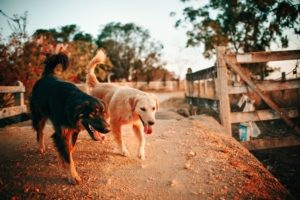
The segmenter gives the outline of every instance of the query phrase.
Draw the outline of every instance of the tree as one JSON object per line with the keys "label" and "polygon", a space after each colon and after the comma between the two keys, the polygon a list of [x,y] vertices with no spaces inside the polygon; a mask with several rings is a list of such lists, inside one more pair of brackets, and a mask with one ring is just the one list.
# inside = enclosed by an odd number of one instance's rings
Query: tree
{"label": "tree", "polygon": [[[8,40],[4,40],[4,38],[0,38],[0,52],[1,56],[0,63],[0,85],[15,85],[17,81],[21,81],[26,88],[25,98],[27,99],[35,82],[40,76],[42,72],[42,68],[41,64],[45,58],[40,52],[40,46],[35,40],[31,40],[26,31],[27,13],[25,12],[24,16],[14,15],[11,17],[4,15],[8,18],[12,33],[9,37]],[[0,103],[2,107],[10,106],[14,104],[14,95],[5,93],[0,95]]]}
{"label": "tree", "polygon": [[93,42],[93,38],[91,34],[87,33],[84,33],[80,31],[81,32],[76,33],[73,38],[73,41],[83,41],[91,43]]}
{"label": "tree", "polygon": [[[0,13],[7,19],[7,22],[12,32],[12,33],[9,37],[8,42],[5,42],[4,38],[0,37],[0,51],[1,55],[0,64],[0,85],[10,85],[15,84],[17,80],[22,80],[17,78],[22,74],[22,72],[25,68],[23,62],[22,56],[24,52],[24,48],[25,44],[28,40],[28,35],[26,30],[27,24],[27,18],[28,12],[24,12],[23,15],[14,14],[11,17],[1,10],[0,9]],[[23,74],[23,77],[26,77],[26,70]],[[26,78],[23,79],[26,80]]]}
{"label": "tree", "polygon": [[27,19],[28,13],[26,10],[22,15],[14,14],[12,17],[6,14],[4,11],[0,10],[0,12],[7,20],[7,22],[12,32],[12,33],[11,37],[15,37],[21,40],[26,40],[26,39],[28,36],[26,31],[27,23]]}
{"label": "tree", "polygon": [[[91,38],[85,36],[91,35],[80,32],[74,35],[74,41],[63,42],[59,42],[54,39],[56,38],[52,35],[55,29],[44,30],[39,28],[33,35],[33,41],[39,44],[40,53],[46,52],[53,53],[57,53],[62,51],[68,55],[70,62],[70,66],[67,71],[64,72],[62,76],[64,79],[69,80],[76,83],[84,82],[86,73],[85,69],[87,64],[92,58],[97,50],[96,45],[89,41]],[[108,61],[107,65],[103,66],[95,71],[96,75],[102,79],[107,75],[106,71],[111,68],[111,66]],[[85,38],[81,38],[82,35]]]}
{"label": "tree", "polygon": [[96,44],[101,48],[105,49],[112,63],[113,67],[112,71],[114,79],[130,79],[135,71],[139,69],[144,67],[144,62],[147,57],[151,54],[156,54],[159,59],[160,55],[160,52],[163,47],[160,43],[153,40],[150,35],[149,31],[143,28],[132,23],[123,24],[117,23],[112,22],[105,25],[101,30],[96,40]]}
{"label": "tree", "polygon": [[[69,53],[70,63],[70,67],[65,74],[65,79],[70,80],[75,83],[85,82],[86,72],[86,67],[89,62],[93,57],[95,54],[97,50],[97,48],[95,44],[88,42],[78,40],[80,41],[75,41],[68,43],[68,47],[67,50]],[[100,80],[104,80],[107,75],[107,71],[109,71],[112,67],[112,65],[107,60],[106,64],[96,68],[95,73],[97,77],[99,77]]]}
{"label": "tree", "polygon": [[[79,33],[88,39],[88,35],[74,30],[78,30],[77,26],[71,25],[64,26],[57,31],[54,29],[40,29],[36,30],[32,37],[28,37],[25,29],[22,29],[27,26],[21,23],[26,23],[26,19],[22,20],[12,20],[15,18],[9,18],[12,27],[14,27],[8,41],[6,43],[2,37],[0,37],[0,52],[1,56],[0,63],[0,85],[14,85],[19,80],[26,86],[26,97],[28,97],[35,82],[40,77],[44,67],[43,62],[45,59],[45,53],[56,53],[63,51],[69,55],[71,65],[68,70],[63,74],[63,78],[77,83],[85,80],[85,67],[94,55],[96,51],[96,46],[92,43],[79,39],[75,41],[69,41],[72,37],[74,33]],[[105,70],[98,70],[97,75],[101,77],[105,76],[106,74]],[[7,102],[2,94],[0,98],[1,103]],[[57,35],[53,36],[53,32],[59,35]],[[16,28],[21,27],[20,30]]]}
{"label": "tree", "polygon": [[76,24],[70,24],[72,25],[67,25],[63,26],[58,29],[53,28],[48,30],[50,32],[57,42],[69,42],[73,38],[76,33],[78,33],[79,29]]}
{"label": "tree", "polygon": [[[196,46],[204,44],[204,56],[210,59],[215,52],[215,46],[224,45],[236,52],[263,51],[270,47],[271,43],[275,42],[280,43],[283,48],[288,46],[288,30],[293,31],[295,35],[300,35],[300,4],[296,4],[294,0],[282,0],[278,1],[272,0],[252,0],[248,1],[228,0],[210,0],[207,4],[202,7],[195,8],[194,6],[188,6],[183,11],[183,18],[176,21],[175,27],[186,26],[192,27],[186,33],[188,38],[187,42],[187,46]],[[180,0],[185,3],[191,3],[191,0]]]}
{"label": "tree", "polygon": [[93,38],[91,34],[82,32],[79,27],[75,24],[69,24],[71,25],[67,25],[57,28],[53,28],[46,30],[45,31],[51,34],[55,41],[59,43],[62,42],[62,43],[66,42],[79,41],[85,41],[91,43],[93,42]]}

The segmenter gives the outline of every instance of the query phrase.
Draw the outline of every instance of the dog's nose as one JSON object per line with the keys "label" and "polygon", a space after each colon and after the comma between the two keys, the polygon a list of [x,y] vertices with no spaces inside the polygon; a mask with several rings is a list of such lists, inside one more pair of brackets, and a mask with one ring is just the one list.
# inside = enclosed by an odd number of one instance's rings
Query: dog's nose
{"label": "dog's nose", "polygon": [[148,121],[149,126],[150,125],[154,125],[156,123],[153,121]]}
{"label": "dog's nose", "polygon": [[111,131],[110,126],[108,123],[103,123],[105,124],[103,130],[102,134],[103,133],[105,133],[105,134]]}

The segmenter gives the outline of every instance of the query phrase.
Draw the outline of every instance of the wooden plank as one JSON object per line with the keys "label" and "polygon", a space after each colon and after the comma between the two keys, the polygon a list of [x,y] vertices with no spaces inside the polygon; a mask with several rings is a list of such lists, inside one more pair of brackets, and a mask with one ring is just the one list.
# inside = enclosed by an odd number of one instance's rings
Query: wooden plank
{"label": "wooden plank", "polygon": [[27,107],[24,105],[22,106],[18,106],[3,108],[0,110],[0,119],[1,119],[17,115],[24,113],[28,112],[27,111]]}
{"label": "wooden plank", "polygon": [[274,61],[291,60],[300,59],[300,50],[290,50],[288,51],[279,51],[259,52],[254,52],[242,54],[231,54],[227,55],[232,58],[230,59],[234,59],[239,63],[258,63],[265,62]]}
{"label": "wooden plank", "polygon": [[20,93],[20,106],[25,106],[24,95],[24,93]]}
{"label": "wooden plank", "polygon": [[[232,112],[231,115],[231,123],[247,122],[252,121],[259,121],[270,120],[279,119],[281,118],[279,114],[275,111],[270,109],[266,110],[259,110],[251,112]],[[290,118],[295,118],[299,116],[298,109],[296,108],[284,108],[285,111]]]}
{"label": "wooden plank", "polygon": [[[296,80],[282,81],[265,81],[261,83],[255,84],[263,91],[276,91],[281,90],[296,89],[300,88],[300,79]],[[229,86],[229,93],[232,94],[238,94],[250,92],[253,92],[253,90],[245,85],[241,85],[239,86]]]}
{"label": "wooden plank", "polygon": [[199,80],[198,83],[198,97],[202,96],[201,95],[202,90],[201,85],[201,80]]}
{"label": "wooden plank", "polygon": [[211,67],[201,70],[191,73],[187,73],[186,75],[186,79],[187,81],[196,80],[202,80],[211,78],[215,77],[215,75],[216,67],[214,66],[212,67]]}
{"label": "wooden plank", "polygon": [[300,146],[300,138],[296,136],[288,136],[290,137],[278,138],[259,139],[257,139],[244,142],[241,142],[241,144],[249,150],[251,151],[258,150],[271,149],[275,148],[279,148],[295,146]]}
{"label": "wooden plank", "polygon": [[278,113],[288,126],[292,128],[296,133],[300,135],[300,128],[296,125],[294,123],[288,116],[288,114],[275,103],[267,96],[264,94],[263,93],[261,89],[256,85],[241,71],[241,67],[239,63],[238,63],[234,60],[226,58],[226,61],[233,70],[247,83],[252,90],[262,98],[267,105]]}
{"label": "wooden plank", "polygon": [[219,99],[213,94],[200,94],[200,98],[206,99],[217,100]]}
{"label": "wooden plank", "polygon": [[0,93],[12,93],[25,92],[25,87],[23,86],[0,86]]}
{"label": "wooden plank", "polygon": [[217,93],[217,97],[219,100],[220,117],[221,123],[224,127],[227,133],[227,134],[232,135],[231,123],[230,114],[230,104],[228,92],[228,85],[227,81],[228,77],[228,72],[225,60],[225,47],[218,47],[217,50],[217,83],[216,87]]}
{"label": "wooden plank", "polygon": [[207,80],[204,80],[204,94],[207,94],[208,92]]}

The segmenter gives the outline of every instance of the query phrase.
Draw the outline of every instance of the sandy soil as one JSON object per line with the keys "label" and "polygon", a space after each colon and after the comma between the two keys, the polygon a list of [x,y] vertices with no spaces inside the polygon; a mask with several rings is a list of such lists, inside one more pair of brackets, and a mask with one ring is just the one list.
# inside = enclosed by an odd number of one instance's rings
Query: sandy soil
{"label": "sandy soil", "polygon": [[85,132],[81,132],[74,156],[77,170],[83,180],[81,184],[74,186],[68,184],[67,179],[50,137],[52,132],[50,123],[46,128],[46,136],[47,154],[43,157],[38,152],[38,145],[35,139],[35,134],[31,128],[29,121],[13,125],[0,129],[0,199],[287,199],[292,198],[284,187],[265,169],[261,163],[237,142],[233,139],[223,134],[223,128],[210,116],[200,116],[192,118],[184,118],[171,111],[169,106],[162,103],[162,107],[157,116],[158,120],[154,128],[154,134],[146,136],[146,160],[142,161],[137,158],[137,141],[132,132],[130,127],[124,127],[124,133],[125,141],[131,154],[129,157],[120,156],[113,138],[109,134],[105,141],[99,142],[92,141]]}

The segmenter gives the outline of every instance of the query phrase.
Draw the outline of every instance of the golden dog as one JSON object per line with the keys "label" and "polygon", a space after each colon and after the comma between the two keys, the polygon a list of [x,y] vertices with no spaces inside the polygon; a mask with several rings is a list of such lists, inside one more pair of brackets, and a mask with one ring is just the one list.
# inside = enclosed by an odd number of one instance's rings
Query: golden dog
{"label": "golden dog", "polygon": [[152,127],[155,123],[155,114],[158,108],[158,101],[154,95],[126,86],[121,86],[111,83],[100,83],[97,79],[94,73],[94,70],[97,64],[104,64],[106,59],[106,55],[103,50],[99,50],[96,55],[91,61],[87,67],[87,75],[86,84],[88,89],[88,93],[95,97],[102,99],[106,104],[108,108],[107,111],[107,118],[110,124],[112,133],[121,150],[121,154],[125,156],[130,155],[122,138],[121,128],[124,124],[132,124],[133,130],[139,141],[138,157],[145,160],[145,142],[144,131],[147,135],[152,133]]}

